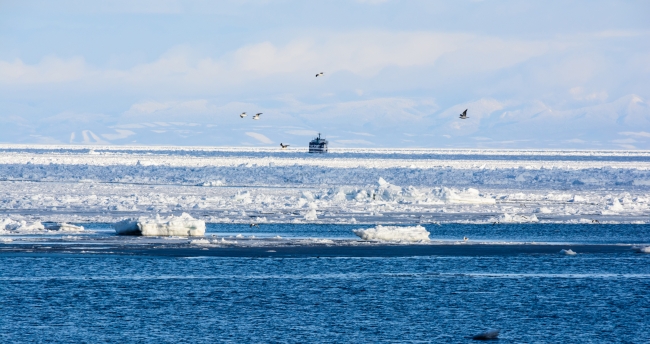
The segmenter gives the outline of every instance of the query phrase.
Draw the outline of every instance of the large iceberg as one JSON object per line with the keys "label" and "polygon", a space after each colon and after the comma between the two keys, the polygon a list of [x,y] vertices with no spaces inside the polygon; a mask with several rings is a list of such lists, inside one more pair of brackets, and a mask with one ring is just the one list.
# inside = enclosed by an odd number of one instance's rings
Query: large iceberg
{"label": "large iceberg", "polygon": [[383,226],[379,225],[375,227],[367,229],[357,229],[352,231],[363,240],[399,241],[407,241],[411,242],[424,241],[428,241],[430,233],[422,226],[401,227],[397,226]]}
{"label": "large iceberg", "polygon": [[195,219],[185,212],[180,216],[176,216],[172,215],[163,219],[158,215],[153,219],[144,217],[137,219],[128,219],[112,224],[117,234],[122,235],[162,236],[203,236],[205,233],[205,222],[201,220]]}

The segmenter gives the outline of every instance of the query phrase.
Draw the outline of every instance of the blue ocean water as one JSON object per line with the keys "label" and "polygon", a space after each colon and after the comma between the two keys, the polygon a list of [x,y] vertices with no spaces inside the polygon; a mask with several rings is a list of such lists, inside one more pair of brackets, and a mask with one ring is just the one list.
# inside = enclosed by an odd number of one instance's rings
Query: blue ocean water
{"label": "blue ocean water", "polygon": [[[430,240],[461,240],[466,236],[473,240],[484,241],[550,242],[591,243],[609,244],[622,243],[641,244],[645,243],[650,245],[650,224],[556,224],[552,223],[538,224],[525,223],[519,224],[493,224],[484,225],[451,223],[442,225],[432,224],[419,224],[430,232]],[[277,235],[290,238],[326,238],[353,239],[357,238],[352,231],[354,229],[376,227],[374,225],[290,224],[262,224],[258,227],[251,228],[247,225],[229,224],[207,224],[206,234],[212,234],[223,236],[242,234],[247,236],[254,235],[258,237],[272,237]]]}
{"label": "blue ocean water", "polygon": [[[125,255],[28,255],[0,254],[0,342],[234,342],[302,343],[307,342],[402,342],[447,343],[471,342],[467,337],[490,328],[501,329],[500,342],[512,343],[602,342],[645,343],[650,342],[650,255],[627,250],[614,253],[593,253],[570,256],[556,254],[496,254],[472,256],[448,255],[357,257],[211,257],[194,254],[184,257]],[[576,238],[598,245],[621,242],[647,242],[649,229],[647,225],[585,226],[578,225],[507,225],[499,233],[484,225],[429,225],[432,239],[437,236],[455,238],[461,235],[501,239],[515,236],[526,241],[536,237],[551,242],[561,242]],[[294,233],[296,237],[344,237],[351,226],[329,225],[327,235],[320,226],[262,225],[256,234]],[[250,228],[242,226],[210,225],[210,232],[230,235]]]}
{"label": "blue ocean water", "polygon": [[[420,224],[430,233],[430,239],[436,241],[456,241],[468,237],[473,241],[526,242],[582,243],[593,244],[643,244],[650,245],[650,224],[577,224],[537,223],[489,224],[485,225],[452,223],[440,225],[439,224]],[[208,223],[206,230],[206,235],[216,235],[220,237],[225,237],[241,235],[262,238],[271,238],[279,235],[284,238],[317,238],[340,239],[359,239],[351,230],[376,227],[370,224],[261,224],[257,227],[252,227],[248,224],[222,224]],[[95,231],[100,235],[114,235],[114,231],[109,223],[79,223],[89,230]]]}

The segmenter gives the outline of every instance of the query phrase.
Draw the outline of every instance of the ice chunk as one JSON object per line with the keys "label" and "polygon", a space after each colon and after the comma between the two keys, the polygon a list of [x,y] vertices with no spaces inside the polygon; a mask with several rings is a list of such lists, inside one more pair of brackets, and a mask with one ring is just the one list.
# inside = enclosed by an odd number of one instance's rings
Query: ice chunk
{"label": "ice chunk", "polygon": [[547,214],[552,213],[551,209],[550,209],[546,207],[539,207],[534,210],[535,213]]}
{"label": "ice chunk", "polygon": [[444,187],[442,189],[437,192],[441,199],[449,203],[457,203],[480,204],[496,204],[495,200],[491,198],[481,197],[478,189],[470,188],[463,190],[456,190]]}
{"label": "ice chunk", "polygon": [[530,215],[521,215],[505,213],[495,218],[491,218],[489,222],[510,223],[524,223],[539,222],[538,218],[534,214]]}
{"label": "ice chunk", "polygon": [[16,221],[8,218],[0,221],[0,231],[7,230],[17,232],[25,232],[43,230],[45,229],[41,222],[37,221],[35,222],[29,223],[23,220]]}
{"label": "ice chunk", "polygon": [[223,186],[226,184],[221,180],[217,180],[213,181],[208,181],[197,184],[197,186],[216,187]]}
{"label": "ice chunk", "polygon": [[614,212],[623,211],[624,209],[624,208],[621,204],[617,198],[614,198],[611,205],[607,206],[607,208],[606,209]]}
{"label": "ice chunk", "polygon": [[639,253],[650,253],[650,246],[636,246],[632,247],[632,249]]}
{"label": "ice chunk", "polygon": [[177,217],[173,215],[166,218],[162,218],[158,215],[153,219],[144,217],[137,220],[129,219],[118,222],[113,225],[116,233],[122,235],[131,234],[147,236],[203,236],[205,232],[205,221],[195,219],[186,213],[182,213],[182,215]]}
{"label": "ice chunk", "polygon": [[138,226],[138,219],[126,219],[113,224],[112,226],[118,235],[136,235],[140,234],[140,230]]}
{"label": "ice chunk", "polygon": [[567,249],[563,249],[558,253],[565,255],[570,255],[572,256],[577,254],[576,252],[571,250],[572,249],[565,250]]}
{"label": "ice chunk", "polygon": [[65,223],[57,223],[45,226],[45,229],[49,230],[64,231],[69,231],[73,232],[78,231],[83,231],[85,227],[81,226],[78,226],[67,223],[63,222]]}
{"label": "ice chunk", "polygon": [[316,209],[311,208],[304,216],[304,219],[308,221],[313,221],[317,220],[317,216]]}
{"label": "ice chunk", "polygon": [[308,201],[314,201],[315,198],[312,192],[308,191],[302,191],[301,196],[303,198],[307,200]]}
{"label": "ice chunk", "polygon": [[194,239],[196,240],[191,240],[189,243],[192,245],[207,245],[211,244],[209,240],[205,239]]}
{"label": "ice chunk", "polygon": [[429,232],[422,226],[401,227],[395,226],[383,226],[379,225],[375,227],[367,229],[359,229],[353,230],[354,234],[365,240],[397,241],[411,241],[409,242],[425,241],[429,241]]}
{"label": "ice chunk", "polygon": [[245,191],[243,192],[237,192],[237,194],[233,196],[233,199],[236,201],[241,202],[245,204],[248,204],[252,202],[251,197],[251,195],[249,191]]}
{"label": "ice chunk", "polygon": [[585,198],[578,195],[574,195],[572,199],[569,202],[577,203],[581,202],[585,202],[586,200]]}

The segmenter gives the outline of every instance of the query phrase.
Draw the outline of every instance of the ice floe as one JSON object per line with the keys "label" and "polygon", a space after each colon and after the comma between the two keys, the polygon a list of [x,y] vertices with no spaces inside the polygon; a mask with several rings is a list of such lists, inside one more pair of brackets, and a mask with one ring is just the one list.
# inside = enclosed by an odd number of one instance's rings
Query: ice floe
{"label": "ice floe", "polygon": [[154,218],[142,217],[138,219],[128,219],[115,223],[113,226],[117,234],[125,235],[126,234],[133,234],[145,236],[203,236],[205,233],[205,221],[195,219],[187,213],[183,213],[179,216],[173,215],[163,218],[158,215]]}
{"label": "ice floe", "polygon": [[316,209],[311,209],[304,215],[304,219],[308,221],[314,221],[318,219],[317,216]]}
{"label": "ice floe", "polygon": [[565,255],[569,255],[571,256],[576,255],[578,254],[574,251],[570,249],[566,250],[568,249],[563,249],[558,253]]}
{"label": "ice floe", "polygon": [[512,214],[505,213],[499,216],[491,218],[488,222],[509,223],[534,223],[539,221],[535,214],[528,215],[524,215]]}
{"label": "ice floe", "polygon": [[44,230],[45,228],[41,222],[37,221],[29,223],[24,220],[18,220],[18,221],[7,218],[0,221],[0,231],[23,232],[28,232]]}
{"label": "ice floe", "polygon": [[470,188],[463,190],[456,190],[446,187],[442,187],[436,194],[440,196],[440,198],[446,202],[451,203],[479,204],[496,204],[494,199],[481,196],[478,190],[474,188]]}
{"label": "ice floe", "polygon": [[424,227],[420,226],[401,227],[397,226],[385,226],[379,225],[373,228],[353,230],[353,233],[364,240],[396,241],[416,242],[421,241],[429,241],[429,232]]}
{"label": "ice floe", "polygon": [[52,231],[63,232],[75,232],[84,231],[84,227],[70,224],[65,222],[55,223],[48,223],[44,224],[39,221],[29,222],[22,220],[13,220],[8,218],[6,219],[0,220],[0,233],[13,234],[11,233],[29,234],[48,233]]}
{"label": "ice floe", "polygon": [[85,227],[81,226],[73,225],[68,223],[62,222],[64,223],[57,223],[49,224],[45,225],[45,229],[49,230],[60,231],[72,232],[83,231]]}
{"label": "ice floe", "polygon": [[636,246],[632,247],[633,250],[639,253],[650,253],[650,246]]}

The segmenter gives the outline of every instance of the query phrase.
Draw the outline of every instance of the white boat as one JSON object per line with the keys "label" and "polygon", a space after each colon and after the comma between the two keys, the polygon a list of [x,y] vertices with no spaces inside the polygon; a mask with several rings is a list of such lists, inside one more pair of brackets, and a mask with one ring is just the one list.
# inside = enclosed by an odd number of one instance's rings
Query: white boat
{"label": "white boat", "polygon": [[327,139],[321,138],[321,134],[319,132],[318,136],[311,141],[310,140],[309,147],[309,153],[327,153],[328,149],[327,147],[328,143]]}

